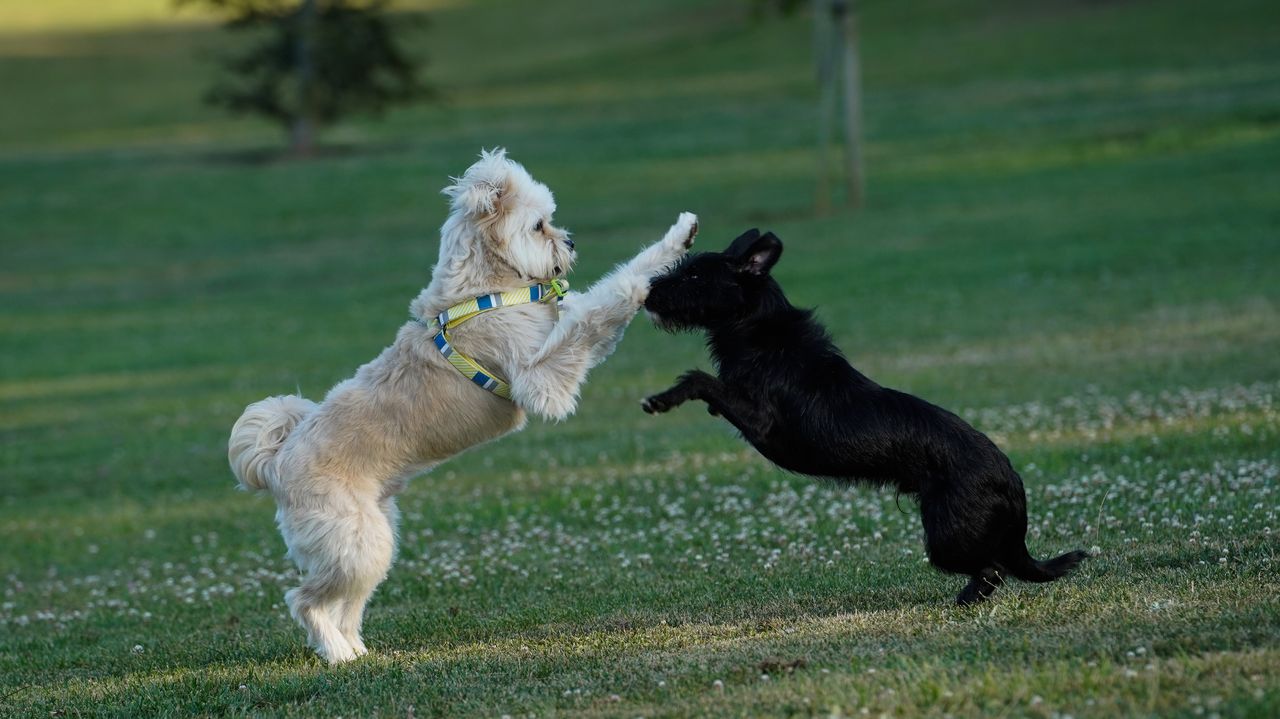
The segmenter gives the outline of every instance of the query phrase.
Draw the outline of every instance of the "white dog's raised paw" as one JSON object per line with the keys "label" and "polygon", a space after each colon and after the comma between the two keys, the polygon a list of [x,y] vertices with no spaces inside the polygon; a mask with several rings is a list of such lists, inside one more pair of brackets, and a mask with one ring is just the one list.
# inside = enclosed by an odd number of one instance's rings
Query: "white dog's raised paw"
{"label": "white dog's raised paw", "polygon": [[684,257],[692,243],[698,228],[697,216],[689,212],[683,212],[660,240],[649,247],[626,266],[626,270],[644,276],[646,284],[653,275],[667,271]]}
{"label": "white dog's raised paw", "polygon": [[698,230],[698,219],[695,213],[688,212],[682,212],[675,223],[669,231],[666,238],[667,242],[686,250],[692,246]]}

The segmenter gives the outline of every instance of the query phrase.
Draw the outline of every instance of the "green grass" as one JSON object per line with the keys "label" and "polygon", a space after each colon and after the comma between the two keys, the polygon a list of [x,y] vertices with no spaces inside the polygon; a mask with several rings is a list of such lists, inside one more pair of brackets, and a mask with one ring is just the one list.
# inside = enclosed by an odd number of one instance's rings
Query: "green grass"
{"label": "green grass", "polygon": [[[198,103],[225,38],[194,13],[146,0],[117,0],[89,10],[64,2],[0,9],[0,337],[0,716],[286,715],[291,716],[1274,716],[1280,713],[1280,402],[1280,15],[1270,2],[863,2],[869,207],[813,217],[814,107],[806,17],[753,23],[738,0],[605,3],[571,0],[430,3],[432,24],[413,37],[446,101],[334,128],[331,152],[304,164],[275,159],[276,129],[218,115]],[[681,209],[700,212],[702,246],[715,248],[749,225],[771,227],[788,245],[776,272],[797,304],[814,305],[850,358],[871,376],[958,410],[1008,450],[1027,482],[1033,553],[1096,547],[1101,554],[1062,583],[1010,586],[976,610],[948,605],[963,582],[927,567],[911,503],[866,488],[842,490],[776,471],[696,407],[652,419],[637,401],[706,358],[698,337],[660,335],[641,319],[585,389],[579,414],[478,449],[413,482],[405,496],[401,558],[371,604],[365,628],[374,655],[334,670],[314,659],[281,603],[293,577],[266,498],[236,493],[225,459],[225,434],[246,402],[298,388],[316,398],[389,342],[433,262],[446,178],[493,145],[504,145],[552,187],[583,256],[573,282],[581,287],[663,231]]]}

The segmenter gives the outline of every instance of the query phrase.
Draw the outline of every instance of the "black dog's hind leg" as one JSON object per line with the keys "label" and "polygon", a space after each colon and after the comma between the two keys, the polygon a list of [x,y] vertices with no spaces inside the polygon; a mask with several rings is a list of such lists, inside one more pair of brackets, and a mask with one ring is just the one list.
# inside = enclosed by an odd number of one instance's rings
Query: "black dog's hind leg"
{"label": "black dog's hind leg", "polygon": [[736,395],[716,377],[699,370],[692,370],[682,375],[675,385],[665,391],[645,399],[642,404],[644,411],[653,414],[662,413],[693,399],[701,400],[707,403],[709,413],[716,416],[722,416],[737,428],[749,442],[756,443],[767,434],[769,427],[768,415],[751,402]]}
{"label": "black dog's hind leg", "polygon": [[956,603],[961,606],[965,606],[983,601],[990,597],[1003,582],[1000,572],[996,568],[988,567],[973,575],[969,583],[956,598]]}

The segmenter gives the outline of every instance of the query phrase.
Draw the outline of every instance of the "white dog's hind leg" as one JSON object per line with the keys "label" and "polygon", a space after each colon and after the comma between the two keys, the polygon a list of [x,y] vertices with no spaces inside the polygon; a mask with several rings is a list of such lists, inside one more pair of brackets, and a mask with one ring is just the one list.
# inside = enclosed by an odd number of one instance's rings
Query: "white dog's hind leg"
{"label": "white dog's hind leg", "polygon": [[342,596],[341,578],[335,572],[327,571],[321,574],[311,574],[306,577],[302,585],[286,593],[285,598],[291,614],[307,632],[308,642],[320,656],[332,665],[357,658],[354,650],[333,621],[332,616],[333,606],[341,601]]}
{"label": "white dog's hind leg", "polygon": [[362,619],[366,604],[376,588],[385,578],[394,557],[395,539],[399,514],[393,498],[386,498],[376,509],[372,508],[362,512],[362,524],[359,537],[358,566],[352,566],[344,600],[335,612],[335,623],[358,657],[368,652],[361,635]]}
{"label": "white dog's hind leg", "polygon": [[[309,506],[306,511],[281,511],[281,528],[293,558],[305,574],[303,584],[285,595],[291,613],[307,632],[309,642],[330,665],[354,659],[365,651],[359,632],[364,606],[372,592],[385,577],[394,555],[395,535],[387,514],[374,496],[360,497],[338,491],[323,496],[323,504]],[[342,484],[334,479],[329,485]]]}

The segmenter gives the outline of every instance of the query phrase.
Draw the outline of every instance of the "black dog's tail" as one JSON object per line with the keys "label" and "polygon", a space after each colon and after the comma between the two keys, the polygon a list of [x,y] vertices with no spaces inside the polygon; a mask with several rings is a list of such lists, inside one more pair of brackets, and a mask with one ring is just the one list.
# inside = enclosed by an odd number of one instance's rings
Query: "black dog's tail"
{"label": "black dog's tail", "polygon": [[1080,550],[1071,551],[1049,560],[1037,561],[1030,554],[1022,541],[1017,541],[1005,558],[1005,568],[1013,576],[1021,580],[1031,582],[1049,582],[1057,579],[1070,572],[1082,561],[1090,556],[1087,552]]}

